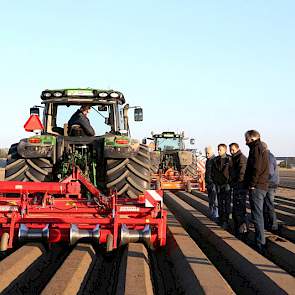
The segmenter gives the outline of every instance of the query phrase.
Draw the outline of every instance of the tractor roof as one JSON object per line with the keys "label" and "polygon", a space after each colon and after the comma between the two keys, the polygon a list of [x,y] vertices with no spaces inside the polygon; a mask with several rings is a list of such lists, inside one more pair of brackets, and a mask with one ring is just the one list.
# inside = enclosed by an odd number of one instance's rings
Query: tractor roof
{"label": "tractor roof", "polygon": [[45,103],[70,104],[110,104],[115,103],[124,104],[125,100],[124,96],[121,92],[113,90],[108,90],[88,88],[68,88],[66,89],[50,89],[52,90],[47,89],[41,92],[41,98],[44,104]]}
{"label": "tractor roof", "polygon": [[155,138],[179,138],[183,137],[182,134],[176,134],[175,132],[167,131],[165,132],[160,133],[162,134],[156,134],[152,136]]}

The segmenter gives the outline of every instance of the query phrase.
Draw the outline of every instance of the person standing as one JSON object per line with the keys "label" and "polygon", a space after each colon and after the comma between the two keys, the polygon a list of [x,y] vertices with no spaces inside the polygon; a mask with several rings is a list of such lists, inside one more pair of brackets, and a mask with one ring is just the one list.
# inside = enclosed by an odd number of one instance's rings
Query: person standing
{"label": "person standing", "polygon": [[262,144],[267,151],[268,152],[269,164],[269,185],[267,193],[265,198],[263,210],[264,214],[264,228],[268,230],[272,230],[276,231],[278,228],[277,219],[275,210],[274,205],[274,200],[275,194],[279,184],[279,177],[276,159],[274,155],[270,152],[266,143],[262,141]]}
{"label": "person standing", "polygon": [[249,148],[249,152],[244,179],[245,186],[249,191],[249,198],[251,209],[251,215],[255,228],[255,237],[256,245],[259,251],[263,250],[265,245],[264,221],[263,214],[263,209],[264,199],[266,195],[268,188],[269,167],[269,163],[268,154],[266,150],[263,146],[260,139],[260,135],[258,131],[254,130],[250,130],[245,133],[245,138],[246,144]]}
{"label": "person standing", "polygon": [[247,191],[244,187],[244,176],[246,168],[247,160],[246,156],[242,153],[238,144],[236,143],[231,143],[229,146],[232,157],[232,166],[230,176],[230,181],[231,187],[233,194],[233,204],[232,213],[234,225],[234,230],[236,235],[239,236],[247,232],[246,209],[246,203]]}
{"label": "person standing", "polygon": [[218,209],[219,219],[219,223],[224,229],[228,228],[229,217],[231,210],[231,197],[230,180],[231,158],[227,153],[227,146],[224,144],[218,144],[218,156],[214,159],[212,167],[212,178],[217,190]]}
{"label": "person standing", "polygon": [[219,218],[218,217],[218,211],[217,196],[216,187],[213,181],[212,176],[212,167],[215,156],[213,150],[211,146],[209,146],[205,148],[205,152],[207,160],[206,159],[205,174],[205,180],[206,188],[208,193],[209,205],[209,210],[210,218],[215,219]]}

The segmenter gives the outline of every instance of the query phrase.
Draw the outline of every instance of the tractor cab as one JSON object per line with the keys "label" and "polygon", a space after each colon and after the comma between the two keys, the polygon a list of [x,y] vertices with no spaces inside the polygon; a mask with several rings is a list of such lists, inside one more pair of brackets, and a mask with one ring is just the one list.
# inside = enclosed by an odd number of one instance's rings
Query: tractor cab
{"label": "tractor cab", "polygon": [[[44,105],[43,119],[44,129],[44,133],[57,134],[67,136],[68,132],[67,123],[73,113],[82,105],[89,105],[91,112],[89,116],[91,123],[97,131],[97,134],[101,135],[105,133],[122,134],[129,133],[128,122],[128,115],[129,105],[125,103],[125,99],[122,93],[118,91],[108,90],[104,90],[85,88],[87,89],[76,89],[46,90],[41,93],[42,104]],[[134,114],[134,121],[142,121],[142,117],[137,114],[142,113],[142,109],[136,106]]]}
{"label": "tractor cab", "polygon": [[153,136],[155,143],[155,150],[162,151],[169,151],[180,150],[184,149],[184,145],[183,138],[181,134],[176,134],[173,132],[164,132],[161,134],[157,134]]}

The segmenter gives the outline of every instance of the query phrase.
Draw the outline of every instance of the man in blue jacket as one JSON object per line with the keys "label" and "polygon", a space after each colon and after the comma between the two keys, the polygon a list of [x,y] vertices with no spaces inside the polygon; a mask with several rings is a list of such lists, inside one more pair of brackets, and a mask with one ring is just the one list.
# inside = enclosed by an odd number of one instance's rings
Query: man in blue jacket
{"label": "man in blue jacket", "polygon": [[279,183],[279,177],[276,159],[274,155],[270,152],[266,143],[262,141],[262,144],[267,151],[268,152],[269,162],[269,187],[264,201],[264,205],[263,209],[264,213],[264,225],[265,229],[270,230],[276,231],[278,228],[277,219],[275,210],[274,205],[274,199],[277,187],[278,187]]}

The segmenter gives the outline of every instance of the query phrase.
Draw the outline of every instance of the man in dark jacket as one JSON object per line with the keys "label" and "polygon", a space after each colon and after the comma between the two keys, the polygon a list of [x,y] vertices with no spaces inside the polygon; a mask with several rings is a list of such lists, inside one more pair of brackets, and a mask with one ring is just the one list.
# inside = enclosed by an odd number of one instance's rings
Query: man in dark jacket
{"label": "man in dark jacket", "polygon": [[85,135],[90,136],[94,136],[95,132],[93,128],[90,124],[90,122],[87,116],[89,112],[91,107],[88,105],[82,105],[72,116],[68,122],[68,130],[69,135],[79,135],[83,136]]}
{"label": "man in dark jacket", "polygon": [[212,167],[214,160],[215,156],[213,150],[211,146],[209,146],[205,148],[206,158],[207,158],[205,170],[205,178],[206,188],[208,193],[209,205],[209,210],[210,218],[215,219],[219,218],[218,217],[218,209],[217,196],[216,187],[213,181],[212,176]]}
{"label": "man in dark jacket", "polygon": [[264,225],[263,210],[264,199],[268,189],[269,163],[268,154],[266,150],[262,145],[260,139],[260,134],[255,130],[250,130],[245,133],[245,137],[246,143],[249,147],[249,153],[244,179],[245,184],[245,188],[249,189],[249,197],[251,209],[252,220],[254,224],[255,228],[255,234],[256,244],[259,250],[263,250],[265,243]]}
{"label": "man in dark jacket", "polygon": [[267,151],[268,152],[269,162],[269,187],[265,198],[263,210],[264,214],[264,225],[265,229],[270,230],[274,230],[275,232],[278,228],[277,220],[274,205],[274,199],[277,187],[278,187],[279,183],[279,177],[276,158],[275,157],[270,151],[266,143],[262,142],[262,144]]}
{"label": "man in dark jacket", "polygon": [[213,181],[216,187],[217,193],[218,204],[219,224],[225,229],[229,228],[228,227],[229,216],[231,211],[231,193],[229,181],[230,181],[231,157],[227,153],[227,146],[224,144],[218,144],[218,152],[219,156],[215,157],[212,167],[212,175]]}
{"label": "man in dark jacket", "polygon": [[239,236],[247,232],[246,213],[246,199],[248,192],[244,187],[244,176],[247,162],[247,158],[243,154],[240,149],[238,143],[232,143],[228,146],[230,147],[230,152],[232,156],[232,164],[230,182],[233,194],[233,204],[232,213],[233,217],[235,234]]}

